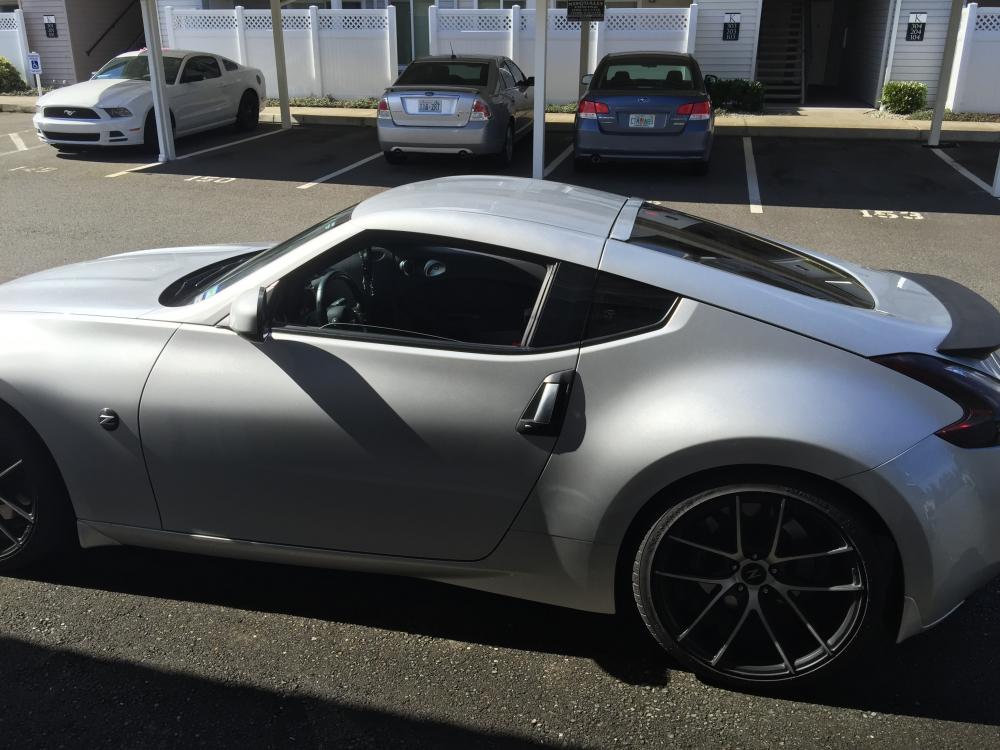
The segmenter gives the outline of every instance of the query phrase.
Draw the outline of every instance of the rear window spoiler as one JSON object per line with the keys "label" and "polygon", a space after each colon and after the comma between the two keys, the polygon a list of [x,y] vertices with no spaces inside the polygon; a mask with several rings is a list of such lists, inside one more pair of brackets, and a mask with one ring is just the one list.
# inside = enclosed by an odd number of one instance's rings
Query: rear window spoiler
{"label": "rear window spoiler", "polygon": [[952,325],[949,332],[937,347],[939,353],[951,356],[984,359],[1000,347],[1000,312],[988,301],[975,292],[955,281],[935,275],[896,272],[918,284],[940,301],[951,317]]}

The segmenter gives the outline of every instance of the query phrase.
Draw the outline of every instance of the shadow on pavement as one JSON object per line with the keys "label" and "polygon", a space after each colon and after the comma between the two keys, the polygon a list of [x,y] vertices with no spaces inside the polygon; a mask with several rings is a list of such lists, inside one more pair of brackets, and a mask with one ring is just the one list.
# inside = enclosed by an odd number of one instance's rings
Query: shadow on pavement
{"label": "shadow on pavement", "polygon": [[[636,618],[585,613],[414,579],[283,566],[124,548],[107,548],[83,552],[76,565],[42,575],[41,580],[67,585],[361,625],[476,644],[591,659],[608,674],[630,685],[668,686],[674,664],[645,633]],[[890,650],[881,658],[833,683],[815,689],[779,695],[785,699],[883,713],[1000,726],[1000,666],[995,647],[996,632],[1000,632],[1000,578],[937,628]],[[316,597],[320,590],[339,592],[337,597]]]}
{"label": "shadow on pavement", "polygon": [[240,685],[119,661],[94,658],[65,650],[48,648],[11,639],[0,639],[4,681],[24,700],[8,698],[7,709],[0,714],[0,733],[5,747],[202,747],[459,748],[504,748],[529,750],[543,746],[530,739],[483,731],[431,720],[425,720],[315,697],[290,688],[288,693]]}

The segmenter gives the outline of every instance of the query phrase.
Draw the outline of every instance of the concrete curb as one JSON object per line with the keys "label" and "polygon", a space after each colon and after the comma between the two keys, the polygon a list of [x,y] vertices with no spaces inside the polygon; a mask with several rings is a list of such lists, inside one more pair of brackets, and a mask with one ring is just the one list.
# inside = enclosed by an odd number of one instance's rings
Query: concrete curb
{"label": "concrete curb", "polygon": [[29,113],[34,114],[36,106],[32,105],[16,104],[12,103],[0,102],[0,112]]}

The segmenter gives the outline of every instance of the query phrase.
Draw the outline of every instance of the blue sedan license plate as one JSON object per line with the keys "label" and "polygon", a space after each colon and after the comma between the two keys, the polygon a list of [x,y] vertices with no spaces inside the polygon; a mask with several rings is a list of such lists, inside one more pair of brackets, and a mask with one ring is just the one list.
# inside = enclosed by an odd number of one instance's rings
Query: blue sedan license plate
{"label": "blue sedan license plate", "polygon": [[629,127],[636,128],[653,128],[655,125],[655,115],[651,114],[630,114],[629,119]]}
{"label": "blue sedan license plate", "polygon": [[442,109],[442,102],[438,99],[421,99],[419,102],[419,106],[418,111],[421,113],[441,113]]}

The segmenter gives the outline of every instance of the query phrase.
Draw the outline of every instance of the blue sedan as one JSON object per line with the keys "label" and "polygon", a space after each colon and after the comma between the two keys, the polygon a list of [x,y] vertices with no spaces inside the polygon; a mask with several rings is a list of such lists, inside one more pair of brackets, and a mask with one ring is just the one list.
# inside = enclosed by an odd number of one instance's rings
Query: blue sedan
{"label": "blue sedan", "polygon": [[608,54],[600,62],[579,105],[575,121],[574,164],[578,169],[588,168],[600,162],[614,160],[666,160],[692,163],[699,173],[707,172],[713,140],[714,116],[703,76],[695,59],[688,54],[646,52]]}

